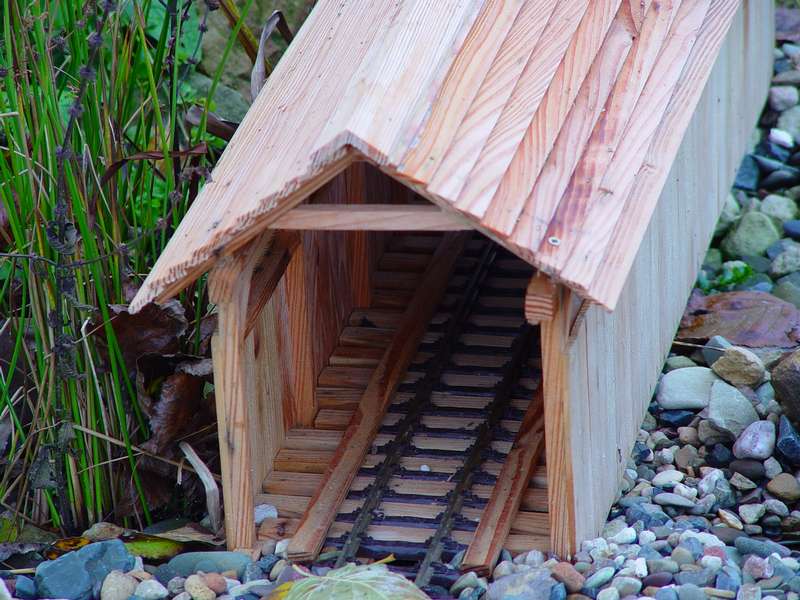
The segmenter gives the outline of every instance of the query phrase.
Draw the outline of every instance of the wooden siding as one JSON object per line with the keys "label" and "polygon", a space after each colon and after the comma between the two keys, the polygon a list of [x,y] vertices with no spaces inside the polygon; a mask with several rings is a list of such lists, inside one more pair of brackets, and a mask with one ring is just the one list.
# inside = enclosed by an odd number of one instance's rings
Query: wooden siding
{"label": "wooden siding", "polygon": [[[213,173],[130,307],[135,312],[147,301],[171,296],[223,256],[237,250],[357,159],[369,161],[443,209],[461,216],[482,232],[582,296],[614,309],[672,164],[674,156],[740,0],[662,0],[658,2],[610,0],[402,0],[391,3],[375,0],[320,0],[237,131]],[[748,86],[744,78],[730,88],[734,96]]]}
{"label": "wooden siding", "polygon": [[[563,325],[555,342],[565,345],[566,384],[558,388],[558,372],[548,373],[548,355],[545,349],[545,410],[564,402],[569,410],[550,416],[551,426],[562,426],[567,434],[563,441],[548,439],[548,463],[552,474],[557,458],[571,465],[575,497],[568,499],[571,489],[551,481],[551,506],[565,506],[564,515],[553,509],[553,549],[562,552],[574,549],[576,542],[597,536],[606,518],[608,509],[618,493],[618,483],[658,379],[659,374],[718,217],[764,101],[771,71],[773,36],[773,2],[750,0],[740,7],[676,157],[614,314],[593,305],[573,327]],[[555,478],[570,477],[567,470],[554,473]]]}

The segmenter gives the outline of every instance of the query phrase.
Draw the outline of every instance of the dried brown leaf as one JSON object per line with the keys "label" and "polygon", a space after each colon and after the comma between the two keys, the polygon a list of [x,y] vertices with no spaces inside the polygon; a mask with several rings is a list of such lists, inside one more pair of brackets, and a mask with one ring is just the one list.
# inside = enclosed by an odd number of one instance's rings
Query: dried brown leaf
{"label": "dried brown leaf", "polygon": [[800,342],[800,311],[793,305],[765,292],[737,291],[705,296],[695,289],[684,313],[677,336],[678,340],[701,343],[716,335],[723,336],[733,344],[756,348],[761,347],[772,347],[789,348],[797,346]]}
{"label": "dried brown leaf", "polygon": [[[164,354],[172,354],[178,351],[180,338],[184,335],[188,326],[182,305],[176,300],[171,300],[163,304],[150,303],[136,314],[129,313],[127,305],[108,305],[112,316],[111,325],[115,332],[127,369],[132,372],[136,367],[136,362],[139,357],[149,353]],[[104,359],[107,355],[102,328],[97,322],[93,326],[99,347],[104,352]]]}

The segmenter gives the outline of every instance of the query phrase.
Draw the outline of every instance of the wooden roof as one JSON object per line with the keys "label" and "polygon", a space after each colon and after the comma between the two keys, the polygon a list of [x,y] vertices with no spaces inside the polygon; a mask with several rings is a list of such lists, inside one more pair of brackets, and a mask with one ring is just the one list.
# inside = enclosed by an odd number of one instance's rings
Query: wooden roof
{"label": "wooden roof", "polygon": [[221,255],[243,245],[353,161],[368,160],[445,210],[460,213],[482,232],[585,297],[613,310],[685,131],[740,0],[319,0],[237,131],[213,173],[134,300],[132,309],[173,295],[205,271]]}

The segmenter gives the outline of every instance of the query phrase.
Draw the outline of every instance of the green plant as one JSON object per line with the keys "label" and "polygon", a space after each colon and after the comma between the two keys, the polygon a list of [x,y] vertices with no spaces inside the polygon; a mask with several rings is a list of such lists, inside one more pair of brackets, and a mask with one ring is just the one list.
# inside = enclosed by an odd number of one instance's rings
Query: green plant
{"label": "green plant", "polygon": [[[139,402],[124,344],[114,325],[118,315],[110,306],[127,302],[189,206],[215,158],[219,142],[207,134],[205,112],[199,126],[189,126],[183,116],[193,104],[209,108],[225,62],[217,66],[208,95],[200,99],[185,83],[186,75],[196,67],[207,10],[216,6],[209,0],[206,7],[190,0],[102,0],[98,1],[0,0],[2,36],[0,48],[0,321],[0,449],[3,453],[0,503],[26,519],[70,533],[91,522],[127,514],[121,507],[132,506],[139,525],[150,520],[147,492],[139,473],[142,444],[150,433]],[[201,282],[183,298],[189,329],[180,350],[195,351],[207,303]],[[252,0],[247,1],[226,45],[225,56],[230,51]]]}

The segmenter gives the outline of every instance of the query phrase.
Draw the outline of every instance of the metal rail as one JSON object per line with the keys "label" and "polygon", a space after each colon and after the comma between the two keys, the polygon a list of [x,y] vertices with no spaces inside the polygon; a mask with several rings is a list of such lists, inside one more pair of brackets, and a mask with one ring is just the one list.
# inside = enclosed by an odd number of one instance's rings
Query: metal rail
{"label": "metal rail", "polygon": [[387,446],[385,459],[380,466],[373,483],[368,491],[361,509],[350,531],[335,563],[337,568],[354,559],[369,526],[372,522],[384,496],[391,477],[398,471],[400,459],[410,448],[414,433],[419,429],[424,410],[431,405],[431,396],[453,354],[463,328],[473,309],[479,290],[489,271],[497,254],[497,247],[493,244],[487,244],[479,259],[478,264],[469,279],[455,310],[448,321],[446,330],[438,345],[435,354],[426,363],[424,376],[417,384],[415,395],[409,403],[407,413],[397,425],[398,430],[394,438]]}
{"label": "metal rail", "polygon": [[497,427],[511,400],[514,385],[530,354],[533,338],[532,333],[533,329],[527,322],[513,342],[511,360],[504,366],[502,378],[495,388],[495,395],[490,405],[488,418],[480,425],[475,441],[469,449],[463,465],[455,477],[456,485],[449,495],[448,504],[440,518],[440,523],[429,542],[429,548],[420,565],[415,581],[418,586],[422,587],[429,584],[433,570],[433,563],[439,561],[442,551],[442,545],[446,537],[450,535],[455,519],[460,512],[463,505],[465,496],[472,486],[474,476],[482,461],[484,450],[491,444],[493,431]]}

